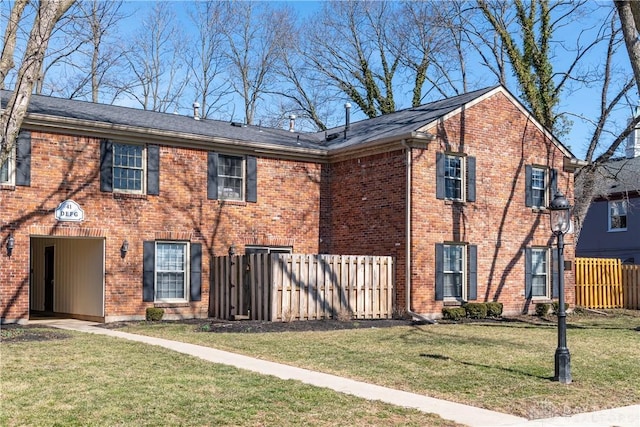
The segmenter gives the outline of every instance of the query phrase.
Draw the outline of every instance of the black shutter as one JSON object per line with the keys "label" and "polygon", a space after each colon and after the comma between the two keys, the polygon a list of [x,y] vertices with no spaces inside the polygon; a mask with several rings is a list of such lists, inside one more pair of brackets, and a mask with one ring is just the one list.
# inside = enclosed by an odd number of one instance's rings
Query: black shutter
{"label": "black shutter", "polygon": [[436,199],[445,199],[445,156],[442,152],[437,152],[436,155]]}
{"label": "black shutter", "polygon": [[436,244],[435,247],[436,269],[435,282],[435,301],[442,301],[444,298],[444,244]]}
{"label": "black shutter", "polygon": [[106,140],[102,140],[100,144],[100,190],[104,192],[109,192],[113,191],[113,168],[112,170],[113,162],[113,142]]}
{"label": "black shutter", "polygon": [[202,253],[202,245],[199,243],[192,243],[190,249],[190,301],[201,301],[201,275]]}
{"label": "black shutter", "polygon": [[533,206],[533,198],[531,185],[532,185],[532,165],[525,165],[525,204],[528,208]]}
{"label": "black shutter", "polygon": [[550,201],[554,198],[558,190],[557,189],[557,169],[550,169],[550,193],[549,198],[550,196]]}
{"label": "black shutter", "polygon": [[218,199],[218,184],[217,180],[218,160],[218,154],[214,152],[208,152],[207,165],[207,199]]}
{"label": "black shutter", "polygon": [[477,245],[469,245],[468,248],[468,300],[477,300]]}
{"label": "black shutter", "polygon": [[525,248],[525,299],[531,299],[532,297],[532,248]]}
{"label": "black shutter", "polygon": [[21,131],[18,135],[16,143],[16,155],[15,178],[15,184],[19,186],[30,186],[31,168],[31,131]]}
{"label": "black shutter", "polygon": [[257,161],[256,157],[251,156],[247,156],[246,161],[246,201],[255,203],[257,200]]}
{"label": "black shutter", "polygon": [[476,201],[476,158],[474,157],[468,156],[466,160],[467,164],[466,163],[467,169],[467,191],[466,200],[472,202]]}
{"label": "black shutter", "polygon": [[551,255],[552,263],[551,261],[552,277],[552,299],[559,298],[559,285],[558,280],[559,282],[558,271],[558,257],[557,250],[554,250],[553,245],[550,249],[551,251]]}
{"label": "black shutter", "polygon": [[154,297],[155,271],[155,241],[144,241],[143,244],[143,301],[148,302],[153,302],[155,298]]}
{"label": "black shutter", "polygon": [[147,194],[152,195],[159,195],[159,146],[155,145],[147,145]]}

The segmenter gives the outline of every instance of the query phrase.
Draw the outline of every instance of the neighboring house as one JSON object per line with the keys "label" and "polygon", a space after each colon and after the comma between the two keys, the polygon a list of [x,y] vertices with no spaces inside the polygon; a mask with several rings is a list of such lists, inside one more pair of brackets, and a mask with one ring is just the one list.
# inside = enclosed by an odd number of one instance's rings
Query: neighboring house
{"label": "neighboring house", "polygon": [[[147,307],[164,307],[167,318],[207,317],[212,257],[226,254],[233,244],[237,253],[263,251],[393,256],[396,260],[396,311],[438,317],[443,306],[472,301],[500,301],[506,313],[528,312],[534,303],[557,297],[553,243],[546,206],[558,188],[572,201],[574,170],[580,162],[529,114],[505,88],[497,86],[412,108],[319,133],[302,133],[104,105],[34,95],[12,158],[3,166],[0,187],[1,290],[0,313],[3,322],[25,322],[33,312],[53,312],[103,322],[143,318]],[[573,272],[566,272],[567,300],[573,302]],[[573,259],[572,235],[568,235],[565,257]],[[10,238],[14,243],[10,257],[6,245]]]}
{"label": "neighboring house", "polygon": [[630,135],[627,141],[625,157],[608,161],[599,167],[596,192],[597,196],[590,205],[584,220],[576,248],[576,254],[580,257],[611,258],[620,258],[624,263],[633,264],[640,264],[640,129],[636,128]]}

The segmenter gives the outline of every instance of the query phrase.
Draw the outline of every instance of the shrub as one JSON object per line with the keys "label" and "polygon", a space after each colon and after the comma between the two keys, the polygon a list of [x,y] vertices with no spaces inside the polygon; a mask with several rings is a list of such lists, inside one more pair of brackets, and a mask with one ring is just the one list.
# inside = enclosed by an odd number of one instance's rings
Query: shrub
{"label": "shrub", "polygon": [[545,316],[549,313],[550,307],[551,306],[547,303],[536,303],[535,306],[535,312],[537,316],[541,317]]}
{"label": "shrub", "polygon": [[463,306],[469,318],[482,319],[487,317],[487,305],[484,303],[467,303]]}
{"label": "shrub", "polygon": [[486,303],[487,311],[487,316],[496,318],[501,316],[503,311],[503,304],[499,302],[488,302]]}
{"label": "shrub", "polygon": [[451,320],[456,321],[466,317],[467,312],[466,311],[463,307],[444,307],[442,310],[443,318],[447,320]]}
{"label": "shrub", "polygon": [[[559,302],[555,301],[552,304],[552,311],[554,315],[557,315],[559,310]],[[566,303],[565,303],[565,313],[568,309],[570,304]]]}
{"label": "shrub", "polygon": [[164,309],[160,308],[152,307],[148,307],[146,310],[146,320],[149,321],[158,321],[162,320],[164,313]]}

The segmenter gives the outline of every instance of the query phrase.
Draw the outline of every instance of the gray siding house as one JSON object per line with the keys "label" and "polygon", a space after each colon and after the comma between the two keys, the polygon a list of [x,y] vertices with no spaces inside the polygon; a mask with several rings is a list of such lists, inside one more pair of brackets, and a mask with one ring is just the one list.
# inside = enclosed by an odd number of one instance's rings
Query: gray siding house
{"label": "gray siding house", "polygon": [[576,248],[576,257],[609,258],[618,258],[628,264],[640,264],[640,128],[636,128],[627,139],[625,158],[613,159],[600,167],[601,178],[598,182],[598,193],[601,195],[592,202],[586,215]]}

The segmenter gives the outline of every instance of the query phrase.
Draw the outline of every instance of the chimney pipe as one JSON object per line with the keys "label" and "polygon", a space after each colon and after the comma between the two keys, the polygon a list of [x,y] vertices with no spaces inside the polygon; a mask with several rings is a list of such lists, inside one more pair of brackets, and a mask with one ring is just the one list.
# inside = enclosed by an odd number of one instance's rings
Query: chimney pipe
{"label": "chimney pipe", "polygon": [[200,105],[198,102],[194,102],[193,105],[193,109],[194,119],[196,120],[200,120],[199,113],[199,109]]}
{"label": "chimney pipe", "polygon": [[350,126],[350,114],[351,104],[349,103],[345,103],[344,108],[345,106],[345,120],[344,137],[346,140],[347,136],[347,131],[349,130]]}
{"label": "chimney pipe", "polygon": [[296,116],[293,114],[292,113],[289,117],[290,121],[289,122],[289,130],[290,132],[294,132],[295,130],[295,120]]}

